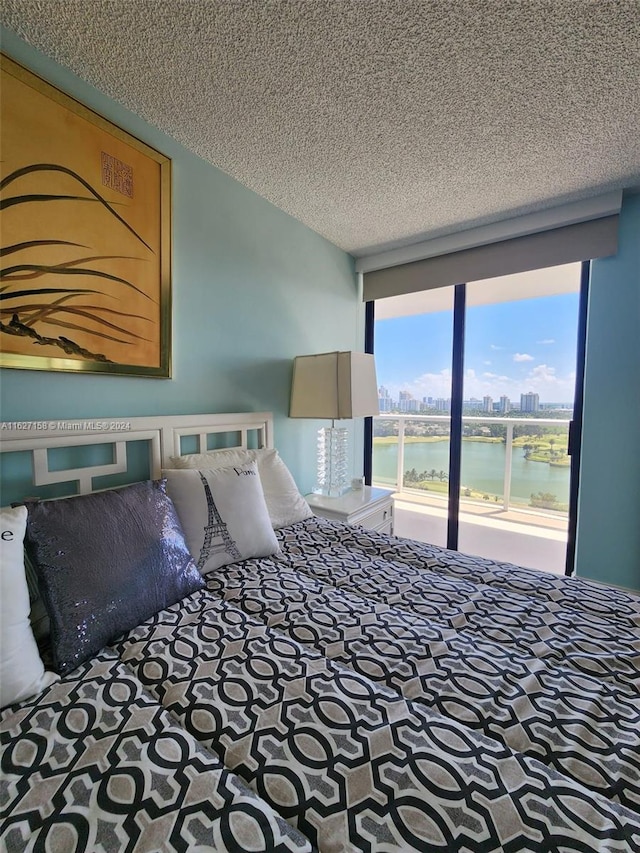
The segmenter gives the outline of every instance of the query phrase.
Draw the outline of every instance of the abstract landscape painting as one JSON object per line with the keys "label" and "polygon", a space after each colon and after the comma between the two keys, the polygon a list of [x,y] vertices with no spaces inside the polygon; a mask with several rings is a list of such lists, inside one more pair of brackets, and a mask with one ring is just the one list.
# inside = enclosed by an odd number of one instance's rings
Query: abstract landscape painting
{"label": "abstract landscape painting", "polygon": [[0,191],[0,365],[7,367],[170,376],[170,160],[3,56],[2,77]]}

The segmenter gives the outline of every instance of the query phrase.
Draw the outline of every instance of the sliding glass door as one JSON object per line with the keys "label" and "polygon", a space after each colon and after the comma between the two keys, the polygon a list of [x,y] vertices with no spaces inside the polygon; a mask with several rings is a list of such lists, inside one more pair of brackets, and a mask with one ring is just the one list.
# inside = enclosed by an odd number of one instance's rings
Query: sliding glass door
{"label": "sliding glass door", "polygon": [[374,342],[379,388],[380,417],[374,419],[373,440],[373,481],[377,484],[397,489],[395,533],[447,547],[451,403],[451,355],[453,347],[453,322],[454,288],[448,286],[412,296],[395,297],[377,301]]}
{"label": "sliding glass door", "polygon": [[572,464],[568,452],[569,426],[574,417],[574,394],[583,364],[577,364],[581,277],[580,263],[376,301],[374,347],[380,385],[381,417],[374,420],[373,482],[397,488],[395,529],[398,534],[505,561],[561,572],[565,571],[567,544],[571,539],[570,521]]}
{"label": "sliding glass door", "polygon": [[570,490],[569,424],[573,416],[580,289],[580,263],[467,284],[464,353],[464,421],[461,460],[462,489],[458,547],[487,557],[565,571]]}

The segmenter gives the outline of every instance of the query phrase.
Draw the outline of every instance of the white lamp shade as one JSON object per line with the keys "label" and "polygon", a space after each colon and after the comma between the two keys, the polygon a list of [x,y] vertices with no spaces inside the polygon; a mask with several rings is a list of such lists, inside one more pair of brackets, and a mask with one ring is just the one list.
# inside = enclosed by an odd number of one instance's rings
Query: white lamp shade
{"label": "white lamp shade", "polygon": [[379,415],[378,394],[374,357],[370,354],[354,352],[332,352],[295,357],[294,362],[290,409],[290,418],[340,419]]}

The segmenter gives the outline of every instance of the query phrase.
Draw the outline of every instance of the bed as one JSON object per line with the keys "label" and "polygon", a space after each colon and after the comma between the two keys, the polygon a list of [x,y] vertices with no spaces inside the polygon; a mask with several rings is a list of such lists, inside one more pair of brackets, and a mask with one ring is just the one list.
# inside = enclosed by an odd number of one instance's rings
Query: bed
{"label": "bed", "polygon": [[10,560],[33,621],[14,607],[20,665],[10,678],[22,678],[40,628],[34,615],[42,595],[50,623],[41,640],[27,692],[5,705],[0,718],[2,765],[0,840],[7,850],[114,851],[228,850],[233,851],[640,851],[640,598],[625,591],[478,558],[313,516],[276,451],[270,413],[105,420],[2,430],[3,502],[50,497],[60,487],[81,496],[25,502],[5,516],[24,520],[26,567],[18,534],[15,554],[3,553],[3,575]]}

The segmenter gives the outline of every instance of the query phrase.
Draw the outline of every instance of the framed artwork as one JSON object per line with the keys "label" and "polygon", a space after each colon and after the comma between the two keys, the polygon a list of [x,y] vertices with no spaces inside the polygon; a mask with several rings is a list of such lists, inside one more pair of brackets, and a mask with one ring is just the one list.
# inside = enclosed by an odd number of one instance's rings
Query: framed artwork
{"label": "framed artwork", "polygon": [[0,367],[169,377],[171,365],[171,160],[159,153],[3,55],[1,59],[0,168]]}

